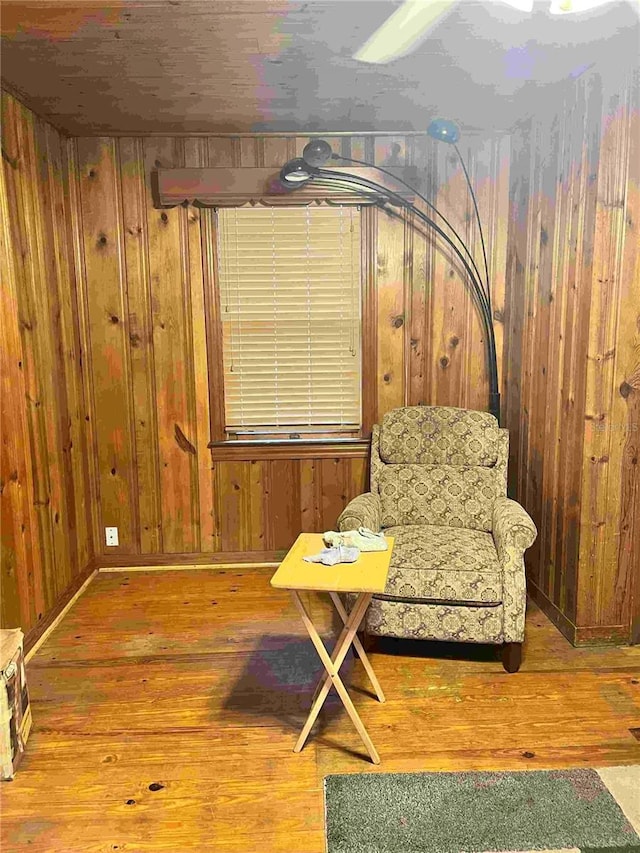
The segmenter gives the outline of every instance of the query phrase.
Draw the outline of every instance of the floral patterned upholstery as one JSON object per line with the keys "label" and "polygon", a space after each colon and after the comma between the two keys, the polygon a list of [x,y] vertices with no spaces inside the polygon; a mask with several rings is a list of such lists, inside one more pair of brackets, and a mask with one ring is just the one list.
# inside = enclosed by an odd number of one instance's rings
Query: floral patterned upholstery
{"label": "floral patterned upholstery", "polygon": [[418,465],[385,465],[378,483],[382,507],[381,526],[428,524],[474,529],[490,532],[492,528],[493,506],[498,495],[496,477],[492,470],[478,467]]}
{"label": "floral patterned upholstery", "polygon": [[395,537],[391,565],[383,598],[408,598],[416,600],[496,604],[502,602],[502,573],[492,534],[467,529],[457,530],[436,526],[391,527],[384,532],[388,535]]}
{"label": "floral patterned upholstery", "polygon": [[526,593],[526,582],[524,562],[524,552],[536,540],[537,532],[534,523],[522,507],[516,502],[504,497],[498,500],[494,506],[493,536],[503,573],[504,583],[503,607],[505,612],[504,627],[504,642],[521,642],[524,632]]}
{"label": "floral patterned upholstery", "polygon": [[523,642],[526,595],[524,552],[535,540],[537,533],[534,523],[520,505],[506,497],[508,453],[508,434],[489,413],[442,407],[409,407],[389,412],[373,430],[371,448],[371,491],[352,500],[338,520],[340,531],[366,525],[396,538],[385,592],[374,597],[366,615],[366,630],[373,635],[496,643]]}
{"label": "floral patterned upholstery", "polygon": [[370,465],[370,488],[372,494],[379,494],[378,484],[382,473],[384,469],[384,464],[381,459],[379,451],[380,433],[380,429],[379,425],[374,425],[372,429]]}
{"label": "floral patterned upholstery", "polygon": [[499,428],[496,419],[490,413],[446,407],[415,406],[392,410],[383,417],[380,439],[380,456],[383,462],[389,464],[407,463],[412,464],[452,465],[493,467],[497,460],[497,447]]}
{"label": "floral patterned upholstery", "polygon": [[[366,617],[366,628],[368,633],[373,635],[415,639],[470,642],[499,644],[503,642],[503,611],[501,606],[463,606],[459,605],[414,603],[404,600],[384,600],[374,597],[368,609]],[[353,604],[356,596],[347,596],[349,608]]]}
{"label": "floral patterned upholstery", "polygon": [[373,531],[378,532],[381,528],[381,505],[379,495],[370,493],[365,493],[358,496],[351,501],[348,506],[339,517],[339,530],[354,530],[361,526],[366,527]]}

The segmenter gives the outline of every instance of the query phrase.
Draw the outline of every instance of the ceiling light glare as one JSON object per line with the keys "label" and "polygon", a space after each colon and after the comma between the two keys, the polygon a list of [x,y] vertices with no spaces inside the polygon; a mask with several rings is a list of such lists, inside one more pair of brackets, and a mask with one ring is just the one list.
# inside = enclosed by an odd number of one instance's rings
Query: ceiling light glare
{"label": "ceiling light glare", "polygon": [[613,0],[551,0],[549,12],[554,15],[577,14],[589,11],[598,7],[609,4]]}

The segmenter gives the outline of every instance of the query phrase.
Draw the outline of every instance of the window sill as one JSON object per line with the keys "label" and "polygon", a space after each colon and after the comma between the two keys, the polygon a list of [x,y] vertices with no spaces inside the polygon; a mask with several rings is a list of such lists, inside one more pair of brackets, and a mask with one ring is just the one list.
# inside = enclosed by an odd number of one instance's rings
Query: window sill
{"label": "window sill", "polygon": [[286,459],[367,458],[371,440],[359,438],[324,438],[322,439],[273,439],[229,440],[213,441],[209,443],[213,461],[254,461]]}

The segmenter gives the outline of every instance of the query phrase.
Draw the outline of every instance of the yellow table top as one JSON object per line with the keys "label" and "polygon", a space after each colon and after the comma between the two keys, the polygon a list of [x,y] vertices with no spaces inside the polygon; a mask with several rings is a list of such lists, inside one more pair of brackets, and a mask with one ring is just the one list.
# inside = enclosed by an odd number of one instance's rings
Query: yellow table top
{"label": "yellow table top", "polygon": [[271,585],[277,588],[305,590],[344,592],[363,592],[382,593],[385,589],[394,541],[393,537],[385,537],[389,547],[386,551],[368,552],[361,552],[359,557],[354,563],[343,563],[332,566],[304,561],[303,557],[317,554],[326,547],[321,534],[315,533],[301,533],[271,579]]}

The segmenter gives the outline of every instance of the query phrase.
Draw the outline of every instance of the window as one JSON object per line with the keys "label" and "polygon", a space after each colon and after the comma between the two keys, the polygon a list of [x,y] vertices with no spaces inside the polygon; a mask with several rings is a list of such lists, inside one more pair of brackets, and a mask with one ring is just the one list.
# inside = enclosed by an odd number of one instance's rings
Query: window
{"label": "window", "polygon": [[218,256],[223,350],[226,433],[236,436],[307,435],[358,434],[361,422],[361,318],[360,209],[354,206],[313,206],[303,207],[254,207],[222,208],[217,211]]}

